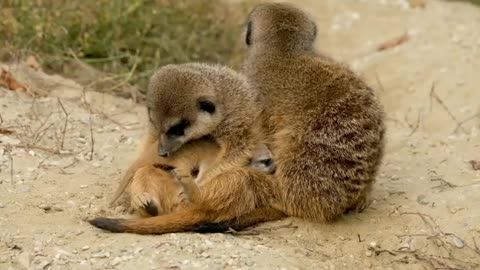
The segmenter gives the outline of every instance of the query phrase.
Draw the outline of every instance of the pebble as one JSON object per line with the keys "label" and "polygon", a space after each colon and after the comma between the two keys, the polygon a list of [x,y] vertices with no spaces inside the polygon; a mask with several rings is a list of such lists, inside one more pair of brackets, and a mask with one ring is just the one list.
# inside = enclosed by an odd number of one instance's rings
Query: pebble
{"label": "pebble", "polygon": [[4,204],[0,202],[0,209],[3,208],[5,208],[5,204]]}
{"label": "pebble", "polygon": [[452,235],[451,237],[451,241],[456,247],[461,249],[461,247],[462,249],[465,245],[464,241],[456,236]]}
{"label": "pebble", "polygon": [[50,206],[46,204],[41,204],[37,206],[39,207],[39,208],[46,211],[50,211],[51,210],[51,206]]}
{"label": "pebble", "polygon": [[88,185],[80,185],[80,188],[84,189],[88,187]]}
{"label": "pebble", "polygon": [[115,266],[119,264],[123,261],[122,258],[118,257],[115,257],[110,263],[111,266]]}
{"label": "pebble", "polygon": [[371,241],[373,242],[369,242],[371,243],[369,244],[371,248],[375,248],[378,247],[377,243],[375,241]]}
{"label": "pebble", "polygon": [[88,246],[84,246],[80,249],[83,251],[85,251],[89,249],[91,248]]}
{"label": "pebble", "polygon": [[373,252],[369,250],[368,251],[367,250],[365,254],[367,257],[371,257],[373,254]]}
{"label": "pebble", "polygon": [[110,254],[109,252],[99,252],[91,254],[91,257],[94,258],[107,258],[111,255]]}
{"label": "pebble", "polygon": [[422,205],[426,205],[430,203],[426,200],[426,196],[424,195],[418,195],[416,200],[417,202],[418,203]]}
{"label": "pebble", "polygon": [[62,212],[63,210],[61,207],[57,206],[53,206],[52,209],[57,212]]}
{"label": "pebble", "polygon": [[52,261],[53,260],[47,260],[40,262],[36,268],[37,269],[46,269],[51,265]]}

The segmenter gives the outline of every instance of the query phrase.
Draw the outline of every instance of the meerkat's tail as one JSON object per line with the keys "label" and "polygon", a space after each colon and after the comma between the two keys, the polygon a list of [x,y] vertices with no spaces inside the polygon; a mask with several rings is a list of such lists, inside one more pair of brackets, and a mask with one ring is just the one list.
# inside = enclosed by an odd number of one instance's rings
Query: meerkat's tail
{"label": "meerkat's tail", "polygon": [[136,219],[121,219],[101,218],[97,218],[87,221],[92,225],[98,228],[112,232],[117,233],[153,234],[159,234],[179,232],[192,231],[196,229],[200,224],[206,222],[208,216],[204,212],[193,209],[183,209],[170,214],[160,216]]}

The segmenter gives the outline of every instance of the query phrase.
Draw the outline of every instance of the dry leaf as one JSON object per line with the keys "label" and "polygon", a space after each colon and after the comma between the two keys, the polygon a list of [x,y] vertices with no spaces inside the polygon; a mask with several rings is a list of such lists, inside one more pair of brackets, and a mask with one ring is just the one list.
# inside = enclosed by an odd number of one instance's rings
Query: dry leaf
{"label": "dry leaf", "polygon": [[9,135],[15,133],[15,131],[3,128],[0,128],[0,134],[7,135]]}
{"label": "dry leaf", "polygon": [[480,160],[471,160],[470,163],[472,166],[473,170],[480,170]]}
{"label": "dry leaf", "polygon": [[393,48],[400,45],[404,43],[410,39],[410,37],[407,32],[401,36],[383,43],[381,44],[377,47],[377,51],[382,51]]}
{"label": "dry leaf", "polygon": [[410,7],[413,8],[425,8],[426,6],[426,1],[424,0],[409,0]]}
{"label": "dry leaf", "polygon": [[7,89],[12,90],[18,90],[20,89],[28,92],[28,90],[26,86],[20,83],[16,80],[15,79],[11,73],[4,68],[1,69],[0,80],[0,85],[2,85],[6,86]]}
{"label": "dry leaf", "polygon": [[41,66],[40,65],[36,59],[35,56],[29,56],[28,58],[27,56],[26,62],[27,66],[35,70],[36,71],[37,71],[41,70]]}

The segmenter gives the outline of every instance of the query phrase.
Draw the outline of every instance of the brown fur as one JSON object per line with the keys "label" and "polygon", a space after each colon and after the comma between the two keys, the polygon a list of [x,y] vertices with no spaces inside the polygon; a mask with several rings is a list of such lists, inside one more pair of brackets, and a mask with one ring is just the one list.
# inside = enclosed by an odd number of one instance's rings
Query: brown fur
{"label": "brown fur", "polygon": [[[176,232],[195,229],[201,224],[227,221],[256,212],[256,208],[268,208],[270,197],[270,177],[265,173],[246,167],[261,140],[258,118],[261,108],[261,104],[256,92],[249,87],[244,77],[225,67],[196,64],[164,66],[151,80],[148,98],[149,117],[152,124],[152,133],[157,132],[159,140],[158,152],[165,156],[174,156],[187,143],[207,135],[211,136],[220,146],[218,158],[198,179],[197,185],[193,186],[196,195],[193,203],[189,204],[167,215],[131,220],[122,220],[99,218],[89,221],[94,226],[115,232],[130,232],[144,234]],[[201,110],[200,102],[210,102]],[[186,174],[179,171],[180,178],[185,178]],[[212,104],[216,105],[215,110],[211,110]]]}
{"label": "brown fur", "polygon": [[[362,80],[347,68],[326,57],[317,54],[312,47],[316,36],[316,26],[305,13],[289,4],[269,4],[258,5],[250,14],[247,32],[248,55],[244,70],[250,84],[259,93],[264,110],[261,116],[262,129],[243,136],[236,136],[240,127],[250,124],[244,110],[231,110],[227,113],[223,112],[221,120],[205,123],[198,134],[208,132],[221,142],[225,160],[237,161],[220,163],[199,187],[201,196],[200,202],[165,216],[136,220],[95,219],[91,224],[114,232],[163,233],[197,229],[206,223],[219,223],[241,228],[265,221],[274,220],[287,215],[318,221],[332,221],[349,209],[362,207],[374,181],[383,155],[385,130],[383,110],[376,99],[373,90]],[[277,167],[274,177],[257,174],[243,167],[235,166],[242,155],[229,142],[240,142],[240,149],[248,149],[258,132],[263,134]],[[191,94],[184,95],[185,85],[181,84],[184,89],[175,93],[175,98],[162,96],[161,100],[151,101],[165,106],[176,101],[191,98]],[[163,151],[175,149],[180,143],[165,140],[161,143],[169,145]],[[176,107],[189,115],[189,108]],[[179,76],[178,81],[189,80],[185,77]],[[234,93],[239,93],[230,87],[226,87]],[[186,135],[186,141],[194,138]],[[199,92],[203,93],[204,89],[200,87]],[[165,124],[169,121],[156,121]],[[174,114],[183,115],[180,111]]]}
{"label": "brown fur", "polygon": [[[196,188],[195,178],[199,173],[204,171],[212,165],[218,156],[219,146],[213,140],[207,139],[200,139],[188,143],[184,146],[172,156],[163,158],[158,156],[157,151],[158,141],[154,141],[139,157],[128,170],[134,170],[135,172],[130,184],[126,190],[131,200],[130,204],[134,211],[138,213],[142,216],[151,216],[160,215],[172,212],[176,209],[184,206],[191,201],[195,201],[195,192]],[[174,176],[173,170],[178,170],[184,172],[182,179]],[[133,165],[138,167],[131,169]],[[138,160],[144,161],[140,164]]]}
{"label": "brown fur", "polygon": [[275,3],[259,4],[249,15],[247,34],[248,55],[244,65],[244,71],[252,87],[258,90],[264,101],[263,124],[267,142],[277,166],[273,188],[275,198],[274,207],[290,215],[317,221],[331,221],[349,209],[359,207],[364,203],[374,181],[383,155],[385,126],[383,110],[376,99],[373,90],[362,80],[346,67],[337,63],[330,58],[319,55],[314,51],[313,44],[316,37],[316,26],[307,14],[290,4]]}
{"label": "brown fur", "polygon": [[[202,176],[200,175],[213,165],[217,160],[220,149],[218,144],[211,139],[205,138],[189,142],[183,146],[176,152],[168,157],[160,157],[157,152],[158,146],[158,141],[149,140],[148,136],[144,141],[152,143],[147,147],[143,147],[144,151],[131,166],[128,171],[136,171],[129,185],[126,190],[130,198],[130,205],[135,212],[141,216],[145,217],[165,214],[170,213],[181,207],[189,203],[198,201],[199,194],[196,180]],[[264,145],[260,145],[252,153],[251,161],[248,166],[261,172],[270,173],[275,169],[275,165],[271,158],[270,152]],[[174,169],[177,175],[171,172]],[[166,170],[165,166],[171,167]],[[265,164],[266,160],[270,163]]]}

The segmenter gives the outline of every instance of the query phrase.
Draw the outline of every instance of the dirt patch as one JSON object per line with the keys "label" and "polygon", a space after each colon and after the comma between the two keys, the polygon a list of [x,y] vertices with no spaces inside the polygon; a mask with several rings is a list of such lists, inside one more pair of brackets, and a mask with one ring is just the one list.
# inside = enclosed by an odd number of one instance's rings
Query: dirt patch
{"label": "dirt patch", "polygon": [[[388,114],[388,141],[387,154],[373,194],[373,203],[364,213],[347,215],[334,225],[314,224],[291,218],[259,226],[247,235],[236,236],[227,234],[202,235],[189,233],[148,236],[106,233],[90,226],[83,220],[97,215],[121,216],[123,208],[108,209],[107,205],[122,172],[133,158],[135,146],[142,134],[145,110],[131,101],[93,92],[84,92],[81,86],[59,77],[37,76],[45,79],[39,86],[49,92],[47,97],[37,98],[0,88],[1,128],[15,133],[0,133],[0,269],[327,269],[480,269],[480,215],[478,209],[480,202],[480,171],[474,170],[470,161],[480,159],[479,114],[480,27],[480,10],[467,4],[426,0],[426,7],[412,9],[406,1],[312,0],[300,1],[318,20],[320,37],[318,48],[349,64],[376,88]],[[378,53],[378,46],[406,34],[409,39]],[[40,79],[30,74],[26,83],[37,84]]]}

